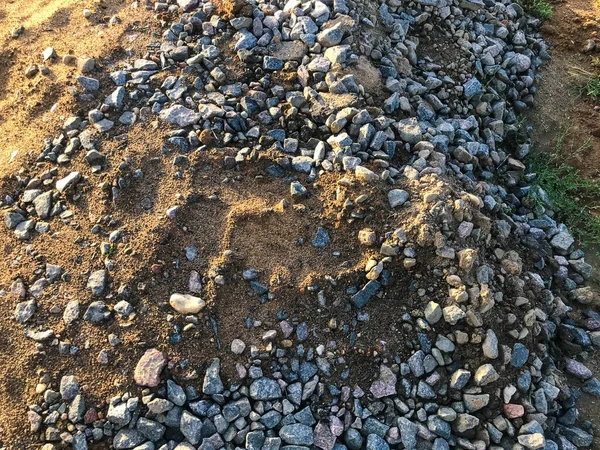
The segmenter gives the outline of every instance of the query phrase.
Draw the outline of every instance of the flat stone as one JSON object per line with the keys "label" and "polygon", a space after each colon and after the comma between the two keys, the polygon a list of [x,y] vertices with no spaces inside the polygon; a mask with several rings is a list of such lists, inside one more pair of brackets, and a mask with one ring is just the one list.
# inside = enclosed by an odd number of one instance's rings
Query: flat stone
{"label": "flat stone", "polygon": [[390,368],[384,365],[380,365],[380,374],[379,379],[371,384],[370,391],[375,398],[381,398],[396,395],[397,392],[396,387],[397,379],[396,375],[392,372]]}
{"label": "flat stone", "polygon": [[288,444],[306,446],[311,446],[313,443],[313,432],[312,427],[297,423],[283,426],[279,431],[279,435],[284,442]]}
{"label": "flat stone", "polygon": [[179,127],[186,127],[197,123],[201,120],[202,116],[201,114],[193,111],[181,105],[175,105],[169,108],[164,109],[159,113],[159,117],[162,121],[170,123],[178,126]]}
{"label": "flat stone", "polygon": [[410,198],[410,194],[404,190],[398,189],[393,189],[388,192],[388,200],[391,208],[395,208],[402,205]]}
{"label": "flat stone", "polygon": [[275,400],[281,398],[282,396],[281,388],[278,383],[274,380],[265,377],[254,380],[250,386],[249,390],[249,394],[252,399],[257,400]]}
{"label": "flat stone", "polygon": [[163,353],[154,348],[147,350],[137,363],[134,374],[135,381],[138,385],[152,387],[156,387],[160,382],[160,375],[163,369],[166,365],[167,361]]}

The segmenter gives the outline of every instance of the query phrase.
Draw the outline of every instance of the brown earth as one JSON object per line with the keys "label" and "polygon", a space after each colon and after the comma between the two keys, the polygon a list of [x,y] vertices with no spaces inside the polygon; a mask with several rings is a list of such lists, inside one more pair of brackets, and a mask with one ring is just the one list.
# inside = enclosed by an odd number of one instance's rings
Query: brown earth
{"label": "brown earth", "polygon": [[[583,51],[588,39],[593,39],[600,44],[600,2],[596,0],[569,0],[553,3],[555,13],[553,18],[545,23],[542,28],[543,35],[551,47],[552,60],[543,67],[539,84],[539,90],[533,110],[528,115],[528,119],[534,127],[533,140],[535,150],[554,152],[560,139],[564,139],[561,154],[564,160],[579,170],[582,175],[595,179],[599,176],[600,162],[600,99],[596,102],[582,93],[582,88],[586,81],[586,74],[600,74],[600,54],[598,50],[589,54]],[[596,397],[582,392],[578,406],[582,418],[591,420],[595,425],[600,414],[600,402]],[[600,357],[596,351],[586,363],[596,374],[600,367]],[[598,268],[600,260],[596,255],[598,248],[590,248],[585,257]],[[596,290],[600,289],[598,271],[596,270],[592,284]],[[593,449],[600,449],[600,443],[597,438],[593,445]],[[594,207],[600,205],[600,199],[596,199]],[[578,385],[576,380],[570,379],[571,384]]]}
{"label": "brown earth", "polygon": [[598,51],[587,53],[582,52],[588,39],[594,39],[600,43],[600,2],[596,0],[570,0],[554,4],[555,16],[543,25],[542,31],[551,48],[552,61],[541,70],[541,80],[535,106],[528,116],[534,127],[534,140],[536,148],[553,151],[560,136],[566,135],[563,146],[563,154],[566,160],[578,169],[586,176],[597,177],[600,166],[600,109],[595,111],[594,106],[600,106],[600,100],[595,102],[581,92],[586,79],[583,73],[600,74],[600,69]]}

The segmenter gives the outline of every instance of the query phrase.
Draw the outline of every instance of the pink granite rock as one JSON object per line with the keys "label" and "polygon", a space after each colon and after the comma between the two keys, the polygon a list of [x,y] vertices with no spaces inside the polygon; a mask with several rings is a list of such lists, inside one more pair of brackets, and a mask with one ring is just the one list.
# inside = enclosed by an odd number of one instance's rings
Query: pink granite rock
{"label": "pink granite rock", "polygon": [[155,387],[160,383],[160,374],[167,362],[166,358],[163,353],[154,348],[147,350],[138,362],[134,374],[134,378],[137,384],[142,386]]}

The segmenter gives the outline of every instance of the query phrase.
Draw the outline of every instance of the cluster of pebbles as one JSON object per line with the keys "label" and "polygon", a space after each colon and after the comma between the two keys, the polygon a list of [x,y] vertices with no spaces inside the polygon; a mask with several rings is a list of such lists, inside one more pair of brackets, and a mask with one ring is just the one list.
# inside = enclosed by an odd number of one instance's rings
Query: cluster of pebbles
{"label": "cluster of pebbles", "polygon": [[[150,348],[138,363],[134,379],[144,390],[111,399],[104,411],[87,405],[74,375],[65,375],[56,388],[46,373],[36,389],[42,399],[28,411],[29,422],[47,450],[68,447],[81,450],[96,442],[108,442],[114,449],[209,450],[243,448],[255,450],[432,449],[573,449],[592,445],[592,423],[580,421],[576,403],[581,390],[600,397],[600,383],[583,363],[600,343],[600,315],[588,307],[597,297],[585,283],[593,271],[567,228],[557,220],[550,201],[524,163],[531,144],[520,128],[518,115],[534,103],[537,70],[550,55],[537,30],[541,23],[512,1],[474,0],[365,1],[337,0],[226,2],[180,0],[149,4],[147,8],[176,17],[150,52],[111,74],[112,92],[84,117],[68,117],[59,136],[45,144],[37,159],[39,174],[20,178],[21,189],[3,201],[5,226],[23,246],[75,217],[88,174],[68,169],[74,160],[84,159],[93,175],[110,169],[100,144],[107,139],[126,139],[127,128],[139,121],[159,120],[171,126],[164,145],[177,149],[173,161],[182,178],[190,167],[190,155],[219,145],[236,151],[221,158],[225,170],[240,170],[265,155],[272,159],[263,174],[289,183],[292,201],[302,201],[313,189],[313,182],[325,174],[337,174],[337,197],[347,217],[360,221],[359,203],[346,194],[354,186],[368,186],[386,190],[384,206],[398,219],[391,229],[364,229],[350,239],[373,251],[359,286],[347,287],[348,309],[363,321],[366,307],[379,303],[395,270],[413,273],[410,291],[419,308],[398,318],[412,337],[410,357],[386,357],[369,386],[346,385],[348,362],[331,341],[315,347],[305,344],[310,323],[293,324],[281,316],[277,328],[265,332],[263,349],[237,339],[226,345],[238,359],[238,381],[226,387],[221,380],[219,359],[209,364],[201,391],[171,376],[167,355]],[[91,273],[86,286],[94,300],[84,306],[74,299],[62,313],[66,325],[82,319],[96,324],[135,313],[126,299],[108,306],[113,247],[123,236],[117,228],[101,246],[105,266]],[[59,265],[47,265],[30,286],[17,279],[10,290],[19,299],[14,316],[40,348],[56,345],[69,355],[82,350],[57,341],[52,330],[30,324],[45,288],[54,282],[73,282]],[[200,274],[192,273],[189,293],[174,293],[169,302],[176,314],[194,315],[206,308]],[[116,181],[98,186],[113,203],[134,183],[143,182],[144,173],[122,161]],[[80,100],[95,100],[101,83],[88,72],[78,78]],[[327,228],[316,224],[311,246],[329,251],[332,243]],[[269,300],[269,289],[250,269],[242,275],[256,294]],[[241,67],[240,81],[232,81],[226,72],[233,65]],[[225,283],[224,275],[214,271],[204,275],[217,284]],[[359,78],[367,65],[378,80]],[[126,286],[114,292],[120,300],[128,298]],[[376,90],[365,85],[380,80]],[[179,214],[175,205],[166,217]],[[185,249],[191,259],[196,249]]]}

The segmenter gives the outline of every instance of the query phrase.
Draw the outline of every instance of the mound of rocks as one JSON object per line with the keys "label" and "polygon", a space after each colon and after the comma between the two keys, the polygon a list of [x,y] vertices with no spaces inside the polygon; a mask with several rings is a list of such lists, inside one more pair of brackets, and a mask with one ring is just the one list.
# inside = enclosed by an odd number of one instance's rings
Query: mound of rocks
{"label": "mound of rocks", "polygon": [[[373,250],[357,286],[346,286],[347,310],[354,314],[354,325],[367,317],[363,309],[378,303],[398,270],[412,275],[407,291],[415,308],[399,318],[408,336],[409,357],[392,356],[379,366],[379,375],[367,388],[342,384],[351,368],[333,341],[305,347],[309,326],[278,318],[279,329],[264,333],[265,348],[250,348],[250,360],[237,364],[239,382],[224,388],[217,359],[208,367],[201,392],[160,375],[168,361],[159,350],[149,350],[138,365],[134,380],[150,389],[112,399],[103,418],[87,410],[71,381],[58,393],[42,387],[43,404],[29,408],[32,430],[50,445],[87,449],[88,441],[109,441],[115,449],[263,449],[384,450],[401,445],[405,448],[569,448],[590,446],[593,438],[590,422],[580,423],[576,406],[579,390],[568,385],[578,383],[585,392],[600,396],[600,384],[583,362],[600,342],[600,314],[583,306],[595,302],[595,293],[584,285],[592,270],[566,227],[559,222],[550,200],[522,161],[531,149],[517,116],[533,104],[537,69],[550,56],[538,33],[539,21],[527,15],[519,4],[503,0],[433,0],[372,2],[344,0],[231,3],[231,12],[219,2],[154,2],[155,11],[177,14],[151,51],[110,75],[112,92],[103,99],[96,98],[101,81],[80,76],[78,99],[102,103],[85,116],[66,119],[61,135],[47,141],[37,159],[39,174],[21,179],[19,190],[4,201],[4,225],[18,239],[29,243],[61,220],[69,224],[74,214],[68,203],[88,194],[89,175],[111,171],[111,161],[100,151],[103,139],[127,140],[127,129],[139,121],[157,120],[171,128],[165,139],[181,178],[190,169],[190,155],[216,147],[229,149],[221,164],[227,169],[243,171],[248,163],[269,160],[263,175],[289,184],[291,199],[303,199],[321,176],[335,174],[341,219],[361,221],[364,197],[350,198],[351,189],[371,187],[384,193],[378,207],[389,213],[388,219],[349,238]],[[123,300],[108,308],[113,245],[121,240],[123,230],[115,230],[101,246],[105,266],[91,273],[85,286],[94,299],[82,316],[94,324],[135,316],[126,286],[115,293]],[[58,266],[48,264],[28,289],[18,280],[12,287],[20,299],[14,316],[41,349],[49,342],[71,355],[80,350],[58,340],[51,329],[29,325],[37,310],[36,296],[57,280],[69,281]],[[103,182],[98,188],[107,202],[114,202],[145,175],[125,160],[118,164],[115,182]],[[190,293],[172,293],[170,304],[176,313],[196,315],[207,306],[199,273],[190,282]],[[268,289],[250,268],[241,275],[261,301],[272,301]],[[325,249],[332,245],[327,228],[316,225],[311,247]],[[79,319],[79,305],[76,300],[62,316],[66,324]],[[210,285],[224,284],[225,274],[213,269],[204,274]],[[231,344],[232,353],[243,358],[247,345],[238,339]],[[68,169],[76,160],[86,161],[90,174]],[[188,246],[185,257],[192,262],[199,250]],[[374,79],[359,77],[366,65]],[[243,68],[233,81],[231,67]],[[166,215],[174,218],[178,210],[176,205]]]}

